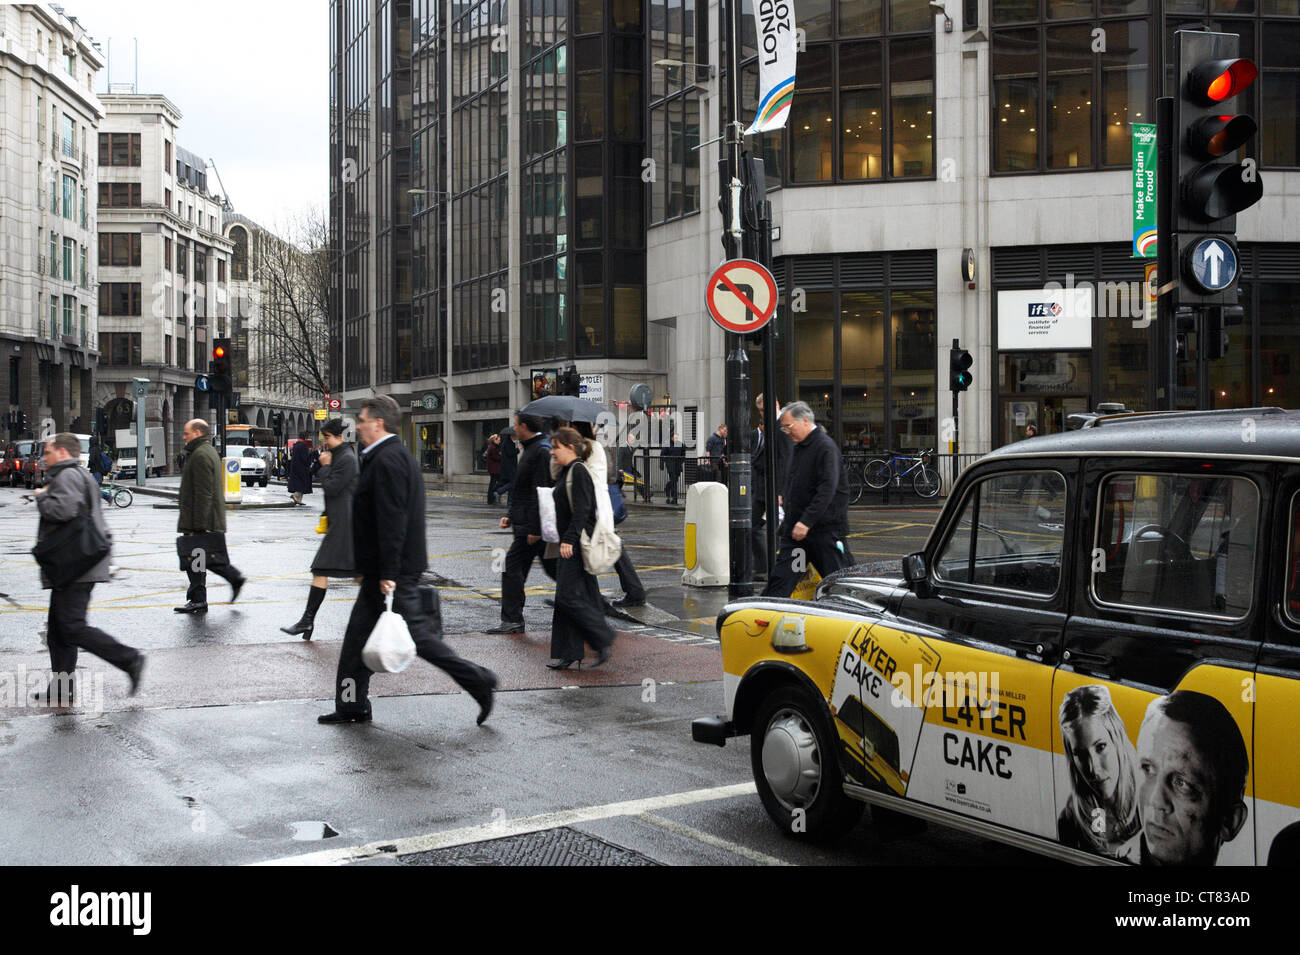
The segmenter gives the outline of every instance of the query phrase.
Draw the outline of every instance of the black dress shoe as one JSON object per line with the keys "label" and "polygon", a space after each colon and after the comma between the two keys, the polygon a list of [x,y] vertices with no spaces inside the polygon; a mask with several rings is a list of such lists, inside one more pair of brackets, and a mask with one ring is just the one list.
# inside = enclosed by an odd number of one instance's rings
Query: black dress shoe
{"label": "black dress shoe", "polygon": [[325,724],[356,723],[363,723],[372,721],[372,711],[354,712],[345,712],[336,711],[318,716],[318,723]]}
{"label": "black dress shoe", "polygon": [[577,663],[579,670],[581,666],[581,659],[567,659],[547,663],[546,667],[553,670],[561,670],[566,669]]}
{"label": "black dress shoe", "polygon": [[496,688],[499,684],[499,679],[495,674],[491,674],[488,688],[485,695],[474,697],[481,707],[476,721],[477,725],[482,725],[488,718],[493,708],[495,691]]}
{"label": "black dress shoe", "polygon": [[66,708],[74,706],[74,697],[71,691],[63,692],[56,688],[52,692],[48,686],[46,690],[34,692],[31,696],[32,701],[37,704],[43,706]]}
{"label": "black dress shoe", "polygon": [[201,602],[189,601],[182,607],[175,607],[173,612],[184,614],[192,614],[205,613],[209,610],[206,602]]}
{"label": "black dress shoe", "polygon": [[634,600],[626,596],[612,601],[612,606],[620,609],[644,607],[646,602],[644,598],[638,600]]}
{"label": "black dress shoe", "polygon": [[598,650],[598,655],[596,661],[588,666],[592,667],[597,667],[602,665],[610,659],[612,651],[612,646],[607,646]]}
{"label": "black dress shoe", "polygon": [[241,576],[237,581],[231,583],[232,591],[229,603],[233,603],[237,600],[242,588],[246,582],[246,578]]}
{"label": "black dress shoe", "polygon": [[127,673],[130,679],[130,683],[129,696],[135,696],[138,692],[146,659],[144,653],[139,653],[136,659],[127,669]]}
{"label": "black dress shoe", "polygon": [[525,629],[524,623],[520,622],[503,622],[497,626],[489,629],[482,631],[487,634],[512,634],[523,633]]}

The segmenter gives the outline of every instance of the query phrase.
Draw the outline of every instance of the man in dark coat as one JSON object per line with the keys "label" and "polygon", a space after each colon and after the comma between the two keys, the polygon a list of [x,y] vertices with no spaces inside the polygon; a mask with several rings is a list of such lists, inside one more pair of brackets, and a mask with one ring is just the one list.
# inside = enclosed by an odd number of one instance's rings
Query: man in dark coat
{"label": "man in dark coat", "polygon": [[300,440],[295,444],[290,457],[288,484],[288,490],[296,504],[302,504],[302,495],[312,493],[311,471],[312,465],[312,451],[308,438],[308,433],[304,431],[299,434]]}
{"label": "man in dark coat", "polygon": [[360,476],[354,496],[353,530],[355,565],[364,578],[346,630],[337,670],[335,711],[317,717],[320,723],[369,722],[371,717],[368,689],[371,672],[362,660],[363,649],[384,608],[384,597],[392,594],[392,610],[404,618],[419,656],[447,673],[480,704],[478,723],[482,724],[491,712],[497,677],[492,671],[462,659],[445,644],[426,611],[419,587],[421,573],[427,568],[424,479],[414,458],[395,435],[400,423],[400,410],[392,397],[377,395],[364,400],[356,422],[356,432],[363,446]]}
{"label": "man in dark coat", "polygon": [[513,529],[513,540],[506,557],[502,580],[501,624],[484,632],[494,634],[511,634],[524,632],[523,609],[525,602],[524,586],[534,558],[540,559],[545,572],[554,579],[557,561],[543,557],[547,545],[542,539],[541,521],[538,506],[537,488],[553,486],[550,471],[550,446],[541,433],[544,423],[533,415],[517,414],[515,432],[524,449],[519,459],[507,517],[501,519],[500,527]]}
{"label": "man in dark coat", "polygon": [[487,504],[496,504],[496,498],[500,485],[500,475],[502,462],[501,437],[497,434],[493,434],[488,439],[482,455],[487,467],[489,475],[489,483],[487,491]]}
{"label": "man in dark coat", "polygon": [[[89,625],[85,617],[94,583],[110,581],[110,555],[106,554],[97,564],[72,583],[56,588],[41,569],[42,586],[51,590],[46,633],[51,669],[50,683],[45,690],[33,695],[37,702],[57,706],[71,706],[75,700],[73,682],[79,649],[85,649],[126,672],[131,682],[131,695],[136,694],[145,660],[144,654],[119,642],[103,631]],[[38,542],[46,538],[56,526],[72,521],[92,521],[111,544],[111,534],[102,512],[100,491],[90,473],[79,465],[80,443],[75,435],[61,432],[45,443],[44,457],[47,468],[47,483],[34,491],[40,517],[37,536]]]}
{"label": "man in dark coat", "polygon": [[507,429],[500,434],[501,440],[500,448],[501,456],[501,463],[500,482],[497,489],[498,496],[504,496],[509,504],[517,470],[518,449],[514,436],[513,429]]}
{"label": "man in dark coat", "polygon": [[[753,472],[753,499],[751,505],[751,540],[753,556],[753,568],[755,577],[766,577],[770,570],[765,528],[767,519],[777,520],[777,506],[768,507],[766,478],[768,458],[767,438],[764,423],[764,402],[761,393],[756,400],[759,413],[759,423],[752,436],[751,443],[751,457]],[[774,441],[777,462],[775,485],[779,507],[784,478],[792,451],[791,437],[778,428]],[[777,401],[774,415],[779,422],[782,412],[781,405]]]}
{"label": "man in dark coat", "polygon": [[661,456],[661,461],[666,473],[665,492],[667,503],[675,505],[679,502],[679,484],[684,465],[685,448],[675,431],[671,436],[669,446],[663,449]]}
{"label": "man in dark coat", "polygon": [[783,410],[779,420],[782,431],[790,435],[794,445],[784,484],[783,499],[785,514],[778,536],[779,551],[763,596],[791,597],[809,564],[823,577],[852,564],[852,556],[845,539],[847,535],[848,491],[839,450],[825,430],[816,426],[813,412],[805,402],[794,402]]}
{"label": "man in dark coat", "polygon": [[[173,609],[178,613],[207,613],[206,570],[211,570],[229,582],[232,588],[230,603],[235,602],[245,581],[243,575],[229,564],[224,539],[226,524],[222,463],[211,443],[210,425],[202,419],[192,419],[183,428],[186,458],[180,487],[178,530],[182,536],[178,544],[178,552],[183,556],[189,581],[186,605]],[[185,540],[194,535],[206,535],[200,539]]]}
{"label": "man in dark coat", "polygon": [[707,466],[712,476],[710,480],[727,483],[726,463],[725,459],[726,447],[727,428],[725,424],[720,424],[716,430],[706,441],[706,454],[708,458]]}

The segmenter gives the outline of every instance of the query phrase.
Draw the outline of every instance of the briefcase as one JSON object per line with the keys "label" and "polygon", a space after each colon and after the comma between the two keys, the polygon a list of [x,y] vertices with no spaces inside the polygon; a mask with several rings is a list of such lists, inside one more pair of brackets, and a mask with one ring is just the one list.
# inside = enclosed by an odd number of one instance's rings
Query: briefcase
{"label": "briefcase", "polygon": [[177,538],[176,545],[181,571],[202,571],[228,563],[224,533],[216,532],[182,534]]}

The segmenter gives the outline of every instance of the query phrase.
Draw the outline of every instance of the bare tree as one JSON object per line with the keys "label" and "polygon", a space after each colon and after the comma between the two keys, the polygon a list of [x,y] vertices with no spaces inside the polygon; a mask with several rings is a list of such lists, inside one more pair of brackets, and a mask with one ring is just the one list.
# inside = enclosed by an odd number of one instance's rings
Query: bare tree
{"label": "bare tree", "polygon": [[283,389],[318,395],[329,390],[328,310],[333,278],[330,253],[328,224],[317,208],[296,217],[275,233],[260,229],[250,229],[249,278],[258,289],[257,318],[259,336],[264,344],[255,358],[267,378]]}

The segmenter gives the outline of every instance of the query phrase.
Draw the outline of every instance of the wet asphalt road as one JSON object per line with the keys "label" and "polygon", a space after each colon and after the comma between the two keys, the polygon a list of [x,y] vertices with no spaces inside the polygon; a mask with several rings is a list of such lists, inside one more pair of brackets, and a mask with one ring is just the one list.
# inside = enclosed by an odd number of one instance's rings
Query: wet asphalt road
{"label": "wet asphalt road", "polygon": [[[690,719],[721,710],[721,669],[711,621],[726,597],[721,592],[687,593],[681,585],[681,512],[636,509],[625,529],[651,598],[641,621],[622,620],[614,661],[600,670],[547,671],[551,582],[537,569],[531,578],[524,637],[482,635],[498,618],[499,578],[492,566],[510,537],[495,526],[501,511],[463,496],[433,491],[428,500],[430,568],[440,581],[448,640],[457,651],[499,672],[502,691],[490,722],[474,726],[475,705],[444,675],[419,661],[404,674],[374,678],[374,724],[324,728],[314,718],[329,708],[334,666],[355,585],[333,585],[310,644],[277,629],[297,618],[306,594],[321,495],[305,508],[235,510],[228,515],[232,561],[251,579],[237,604],[220,604],[230,590],[212,577],[207,617],[178,617],[170,608],[183,601],[185,580],[174,557],[175,513],[148,496],[110,513],[119,577],[95,588],[90,620],[150,655],[143,692],[129,699],[124,675],[83,655],[78,709],[61,713],[29,707],[15,690],[47,664],[39,639],[47,602],[30,555],[37,517],[18,490],[0,489],[0,613],[0,854],[9,863],[115,864],[250,863],[289,859],[376,864],[529,862],[592,859],[608,864],[988,863],[1028,857],[939,827],[905,838],[865,824],[832,849],[799,846],[773,829],[752,790],[748,740],[719,749],[690,742]],[[891,560],[921,545],[936,512],[855,512],[854,551]],[[281,502],[284,492],[271,488],[251,495]],[[618,580],[611,575],[601,586],[616,597]]]}

